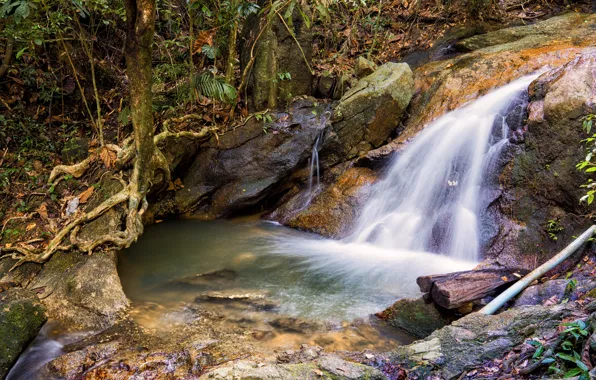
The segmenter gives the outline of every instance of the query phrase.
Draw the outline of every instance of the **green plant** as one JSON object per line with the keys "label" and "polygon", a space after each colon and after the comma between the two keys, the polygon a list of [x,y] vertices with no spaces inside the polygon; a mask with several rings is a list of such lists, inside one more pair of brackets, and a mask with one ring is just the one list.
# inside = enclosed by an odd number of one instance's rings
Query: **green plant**
{"label": "green plant", "polygon": [[559,221],[556,219],[550,219],[552,220],[548,220],[545,226],[545,230],[548,234],[551,240],[556,241],[558,240],[557,234],[565,229],[561,226]]}
{"label": "green plant", "polygon": [[[592,173],[596,172],[596,163],[593,162],[593,157],[596,152],[596,134],[592,134],[591,136],[581,141],[587,144],[587,153],[584,159],[576,165],[576,168],[585,172],[586,173]],[[587,189],[586,193],[580,200],[580,202],[584,202],[590,205],[594,200],[596,193],[596,184],[592,179],[588,179],[587,183],[581,186]],[[590,135],[596,115],[592,114],[584,116],[582,124],[583,130]]]}
{"label": "green plant", "polygon": [[534,338],[526,342],[536,348],[532,357],[536,362],[520,370],[520,373],[526,375],[531,373],[544,365],[549,365],[547,371],[561,377],[566,378],[577,376],[581,379],[589,379],[588,371],[589,367],[586,362],[591,365],[589,356],[584,355],[585,347],[590,348],[591,345],[586,343],[588,339],[592,342],[593,327],[584,320],[576,320],[575,322],[562,323],[563,330],[551,344],[547,345]]}
{"label": "green plant", "polygon": [[191,99],[195,94],[199,94],[211,99],[213,99],[230,103],[234,102],[237,96],[236,89],[227,83],[223,77],[215,75],[209,71],[205,71],[192,77],[190,81],[180,92],[187,100]]}

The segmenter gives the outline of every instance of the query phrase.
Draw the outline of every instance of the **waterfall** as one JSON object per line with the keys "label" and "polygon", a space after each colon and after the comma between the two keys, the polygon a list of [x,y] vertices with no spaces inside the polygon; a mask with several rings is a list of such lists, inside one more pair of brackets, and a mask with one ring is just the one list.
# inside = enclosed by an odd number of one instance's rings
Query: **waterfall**
{"label": "waterfall", "polygon": [[537,76],[529,76],[517,80],[439,118],[426,127],[398,156],[390,167],[384,179],[375,185],[371,199],[365,207],[351,236],[345,239],[345,243],[368,243],[382,248],[440,253],[454,258],[471,261],[478,261],[480,252],[479,217],[481,213],[481,192],[486,170],[494,166],[494,162],[508,142],[509,128],[505,114]]}
{"label": "waterfall", "polygon": [[[310,167],[307,192],[305,194],[304,199],[304,203],[302,209],[308,206],[314,197],[315,192],[318,188],[320,184],[320,174],[319,153],[323,140],[324,133],[325,129],[322,129],[317,136],[314,144],[312,150],[310,161]],[[316,179],[316,187],[315,184],[315,177]]]}

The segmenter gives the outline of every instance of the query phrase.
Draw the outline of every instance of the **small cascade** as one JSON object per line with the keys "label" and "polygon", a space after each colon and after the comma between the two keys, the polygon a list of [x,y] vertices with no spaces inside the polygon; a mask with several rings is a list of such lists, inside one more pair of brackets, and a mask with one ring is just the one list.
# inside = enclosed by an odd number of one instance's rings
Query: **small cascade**
{"label": "small cascade", "polygon": [[382,248],[439,253],[463,260],[476,261],[479,257],[481,241],[479,229],[483,190],[487,170],[494,168],[504,148],[508,144],[509,128],[507,117],[513,111],[521,114],[512,116],[519,119],[523,113],[523,107],[513,107],[536,76],[528,76],[515,81],[463,107],[444,115],[429,125],[396,159],[390,168],[386,178],[377,184],[371,199],[363,211],[352,236],[345,239],[345,243],[368,243]]}
{"label": "small cascade", "polygon": [[[308,183],[308,189],[306,195],[306,200],[304,206],[305,207],[309,205],[313,198],[316,190],[320,184],[320,172],[319,153],[323,140],[325,129],[322,129],[319,133],[317,137],[313,146],[310,160],[310,167]],[[314,184],[316,179],[316,185]]]}

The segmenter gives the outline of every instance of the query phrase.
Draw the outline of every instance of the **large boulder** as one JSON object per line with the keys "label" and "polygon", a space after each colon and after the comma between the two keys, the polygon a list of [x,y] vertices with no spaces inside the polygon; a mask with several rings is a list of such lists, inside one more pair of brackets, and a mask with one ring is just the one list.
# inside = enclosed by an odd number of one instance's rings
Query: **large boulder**
{"label": "large boulder", "polygon": [[195,210],[195,213],[208,217],[223,217],[258,204],[275,193],[275,189],[279,182],[298,169],[306,167],[316,141],[324,131],[327,125],[328,113],[326,105],[317,103],[311,97],[294,102],[287,113],[272,114],[273,121],[269,122],[252,118],[244,125],[210,140],[196,157],[183,180],[183,188],[176,192],[174,199],[175,208],[180,212]]}
{"label": "large boulder", "polygon": [[115,251],[101,251],[89,256],[76,252],[57,252],[45,265],[28,287],[39,290],[44,305],[50,318],[74,330],[91,331],[102,330],[114,324],[122,312],[128,307],[129,303],[123,291],[117,271],[116,264],[117,260]]}
{"label": "large boulder", "polygon": [[[383,144],[394,134],[413,96],[414,86],[413,74],[408,65],[404,63],[386,63],[371,74],[363,78],[340,99],[339,103],[335,108],[332,123],[333,135],[328,136],[322,154],[326,156],[331,156],[331,161],[336,157],[336,162],[342,159],[355,157]],[[335,145],[339,147],[335,149],[330,147]]]}
{"label": "large boulder", "polygon": [[411,376],[417,372],[424,373],[424,379],[430,372],[439,378],[450,379],[456,378],[466,369],[476,367],[489,360],[500,358],[514,347],[522,343],[527,339],[543,337],[552,334],[563,321],[578,314],[577,305],[571,303],[549,307],[539,306],[530,306],[511,309],[500,314],[489,316],[479,313],[470,314],[435,332],[425,339],[409,345],[398,347],[392,355],[392,361],[406,365],[416,363],[417,367],[412,371]]}
{"label": "large boulder", "polygon": [[510,267],[530,269],[543,262],[567,244],[592,224],[590,220],[581,216],[586,214],[586,206],[578,201],[585,192],[580,186],[588,181],[588,176],[575,168],[577,163],[585,157],[585,148],[581,142],[587,136],[582,128],[583,116],[596,111],[596,49],[592,49],[561,67],[545,73],[532,83],[529,90],[530,99],[527,132],[522,136],[525,141],[505,167],[500,177],[502,193],[492,208],[501,212],[500,232],[487,252],[487,257],[494,257],[500,264]]}
{"label": "large boulder", "polygon": [[322,235],[337,238],[345,237],[350,232],[359,212],[369,198],[372,185],[377,180],[377,175],[369,168],[353,167],[349,163],[345,165],[339,165],[333,168],[328,172],[326,180],[329,184],[317,189],[311,195],[307,190],[300,192],[266,217],[294,228],[311,231]]}
{"label": "large boulder", "polygon": [[40,302],[35,293],[27,290],[14,288],[0,293],[0,378],[4,378],[12,366],[31,341],[33,340],[47,319],[44,306]]}
{"label": "large boulder", "polygon": [[401,299],[377,315],[395,328],[403,330],[418,338],[425,338],[437,330],[447,325],[455,319],[453,314],[431,302],[426,302],[423,298],[417,299]]}
{"label": "large boulder", "polygon": [[[247,18],[240,43],[241,71],[244,72],[250,63],[247,88],[249,109],[258,110],[273,109],[286,106],[293,97],[304,95],[311,95],[313,76],[310,66],[312,58],[312,44],[313,38],[312,29],[307,26],[305,19],[307,10],[302,8],[301,4],[296,4],[291,15],[291,21],[285,21],[276,15],[270,16],[253,15]],[[260,0],[259,5],[266,5],[266,1]]]}

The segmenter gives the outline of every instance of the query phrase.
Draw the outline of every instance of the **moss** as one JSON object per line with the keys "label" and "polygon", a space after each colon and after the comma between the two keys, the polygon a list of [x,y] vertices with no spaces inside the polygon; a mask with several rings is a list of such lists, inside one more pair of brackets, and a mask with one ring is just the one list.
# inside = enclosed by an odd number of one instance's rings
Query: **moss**
{"label": "moss", "polygon": [[39,330],[46,320],[45,309],[41,304],[37,298],[32,292],[20,289],[12,289],[2,294],[0,302],[0,378],[4,378],[12,365],[21,353],[33,339],[37,334]]}

